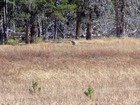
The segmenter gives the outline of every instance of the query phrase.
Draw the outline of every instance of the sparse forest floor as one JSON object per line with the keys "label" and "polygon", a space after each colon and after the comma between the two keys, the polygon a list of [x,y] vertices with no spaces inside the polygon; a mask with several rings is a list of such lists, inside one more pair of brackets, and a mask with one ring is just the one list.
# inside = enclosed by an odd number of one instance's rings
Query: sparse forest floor
{"label": "sparse forest floor", "polygon": [[[21,45],[9,46],[11,45],[0,46],[0,105],[140,105],[140,39],[132,39],[127,38],[123,39],[99,39],[88,41],[83,40],[79,41],[77,45],[73,46],[69,41],[63,41],[59,43],[45,43],[25,45]],[[37,81],[39,87],[41,87],[41,92],[37,91],[36,93],[30,93],[29,89],[33,88],[32,87],[32,81]],[[92,100],[90,100],[85,96],[84,92],[90,85],[94,90]]]}

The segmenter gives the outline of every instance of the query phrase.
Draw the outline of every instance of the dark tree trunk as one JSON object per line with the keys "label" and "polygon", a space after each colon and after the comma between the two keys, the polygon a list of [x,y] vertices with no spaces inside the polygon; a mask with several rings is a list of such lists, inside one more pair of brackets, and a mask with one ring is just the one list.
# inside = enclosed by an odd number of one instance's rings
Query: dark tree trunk
{"label": "dark tree trunk", "polygon": [[77,14],[76,27],[76,39],[78,39],[80,34],[80,30],[81,22],[81,13],[79,9],[77,10]]}
{"label": "dark tree trunk", "polygon": [[126,0],[115,0],[115,10],[116,24],[116,33],[117,37],[120,37],[125,34],[125,12],[126,4]]}
{"label": "dark tree trunk", "polygon": [[6,8],[7,10],[6,5],[6,0],[5,0],[3,4],[3,7],[1,7],[2,17],[2,26],[1,35],[0,40],[1,38],[0,42],[1,41],[0,43],[2,44],[6,44],[7,38],[7,34],[6,33],[7,29],[7,25],[6,12]]}
{"label": "dark tree trunk", "polygon": [[30,42],[30,33],[29,28],[30,30],[30,23],[28,18],[26,21],[26,44],[29,44]]}
{"label": "dark tree trunk", "polygon": [[87,27],[86,40],[91,40],[92,28],[92,9],[89,9],[88,18],[87,23]]}
{"label": "dark tree trunk", "polygon": [[35,21],[36,23],[35,19],[36,21],[36,14],[31,14],[30,21],[30,27],[31,37],[30,42],[33,43],[34,43],[34,41],[36,33],[36,26]]}
{"label": "dark tree trunk", "polygon": [[86,40],[91,40],[91,32],[92,34],[91,27],[91,23],[87,23],[87,31],[86,36]]}

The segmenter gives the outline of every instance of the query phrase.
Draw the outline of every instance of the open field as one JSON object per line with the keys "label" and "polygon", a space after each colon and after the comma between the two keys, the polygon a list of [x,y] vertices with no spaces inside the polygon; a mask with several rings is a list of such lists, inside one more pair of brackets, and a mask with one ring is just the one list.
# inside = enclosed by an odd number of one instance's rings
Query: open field
{"label": "open field", "polygon": [[[140,39],[132,39],[127,38],[123,39],[98,39],[90,41],[80,40],[76,46],[71,45],[70,41],[63,41],[60,43],[46,43],[16,46],[0,46],[0,105],[140,105]],[[36,81],[41,88],[41,92],[32,93],[28,90],[32,88],[32,81]],[[90,100],[85,96],[84,92],[90,85],[94,90],[92,100]]]}

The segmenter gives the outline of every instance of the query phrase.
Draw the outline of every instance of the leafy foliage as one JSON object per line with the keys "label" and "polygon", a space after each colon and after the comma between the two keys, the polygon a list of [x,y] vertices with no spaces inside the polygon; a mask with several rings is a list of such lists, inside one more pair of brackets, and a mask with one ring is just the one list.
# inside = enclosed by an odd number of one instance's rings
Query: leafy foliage
{"label": "leafy foliage", "polygon": [[17,43],[19,42],[18,38],[14,37],[8,37],[6,41],[6,44],[11,45],[19,44]]}
{"label": "leafy foliage", "polygon": [[40,92],[41,91],[41,87],[38,87],[38,82],[34,81],[32,81],[32,88],[30,89],[29,90],[30,93],[36,93],[37,91]]}
{"label": "leafy foliage", "polygon": [[94,89],[89,86],[88,89],[83,93],[90,99],[92,99],[92,95],[94,91],[92,90]]}

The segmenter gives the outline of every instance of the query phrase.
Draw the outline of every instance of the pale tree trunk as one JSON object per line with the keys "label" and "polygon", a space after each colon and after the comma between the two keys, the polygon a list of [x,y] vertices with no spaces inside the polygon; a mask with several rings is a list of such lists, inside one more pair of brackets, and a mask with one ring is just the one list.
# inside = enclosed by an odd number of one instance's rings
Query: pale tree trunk
{"label": "pale tree trunk", "polygon": [[3,44],[3,9],[4,8],[0,7],[0,13],[1,11],[0,17],[0,21],[1,19],[0,24],[0,44]]}
{"label": "pale tree trunk", "polygon": [[39,38],[42,34],[42,17],[40,16],[38,16],[38,36]]}
{"label": "pale tree trunk", "polygon": [[57,19],[55,19],[54,22],[54,39],[55,41],[58,37],[57,30]]}
{"label": "pale tree trunk", "polygon": [[41,32],[43,36],[43,40],[46,40],[46,36],[47,38],[46,34],[46,30],[47,26],[45,17],[44,14],[46,13],[42,13],[40,21],[40,26],[41,24],[40,29],[41,29],[40,32]]}
{"label": "pale tree trunk", "polygon": [[43,39],[46,40],[47,34],[46,35],[47,29],[46,30],[47,26],[46,20],[43,16],[41,22],[42,27],[42,31]]}

